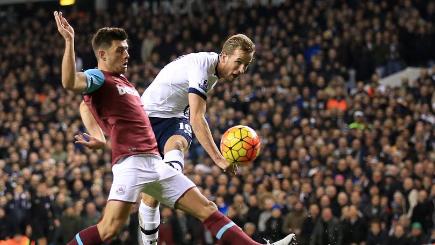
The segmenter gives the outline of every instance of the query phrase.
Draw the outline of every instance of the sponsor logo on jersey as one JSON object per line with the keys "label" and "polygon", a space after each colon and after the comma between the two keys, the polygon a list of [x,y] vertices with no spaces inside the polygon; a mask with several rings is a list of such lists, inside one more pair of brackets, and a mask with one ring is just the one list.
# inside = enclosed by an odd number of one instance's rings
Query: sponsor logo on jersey
{"label": "sponsor logo on jersey", "polygon": [[188,104],[183,111],[184,117],[189,118],[190,116],[190,108]]}
{"label": "sponsor logo on jersey", "polygon": [[208,82],[207,80],[203,80],[203,81],[199,83],[199,87],[206,92],[207,92],[208,88]]}
{"label": "sponsor logo on jersey", "polygon": [[117,85],[116,86],[120,95],[128,94],[133,95],[139,97],[140,97],[140,96],[136,89],[135,89],[131,87],[129,87],[125,86]]}
{"label": "sponsor logo on jersey", "polygon": [[119,78],[115,77],[111,77],[116,81],[122,83],[123,81]]}

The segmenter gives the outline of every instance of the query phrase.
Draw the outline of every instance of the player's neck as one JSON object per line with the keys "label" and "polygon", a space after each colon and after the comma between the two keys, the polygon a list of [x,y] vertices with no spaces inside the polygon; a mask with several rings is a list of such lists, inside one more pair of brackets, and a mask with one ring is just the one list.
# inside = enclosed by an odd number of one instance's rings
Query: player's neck
{"label": "player's neck", "polygon": [[103,63],[98,63],[98,69],[111,74],[116,75],[121,75],[117,72],[115,72]]}
{"label": "player's neck", "polygon": [[218,59],[215,69],[215,75],[219,78],[217,79],[221,80],[221,77],[219,73],[221,63],[220,65],[220,63],[221,59],[220,61],[220,56],[219,54]]}
{"label": "player's neck", "polygon": [[221,59],[221,55],[218,55],[218,61],[215,68],[214,67],[214,72],[218,78],[219,80],[223,80],[221,79],[222,77],[219,73],[219,72],[222,68],[220,67],[222,66],[221,61],[222,61]]}

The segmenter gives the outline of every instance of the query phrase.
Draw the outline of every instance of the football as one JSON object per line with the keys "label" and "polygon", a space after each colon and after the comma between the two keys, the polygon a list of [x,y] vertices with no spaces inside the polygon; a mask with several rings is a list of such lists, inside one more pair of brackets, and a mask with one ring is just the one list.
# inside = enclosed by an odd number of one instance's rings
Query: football
{"label": "football", "polygon": [[232,164],[238,164],[243,165],[252,162],[259,155],[261,143],[260,139],[256,132],[251,128],[247,126],[240,125],[229,128],[221,138],[220,149],[226,160]]}

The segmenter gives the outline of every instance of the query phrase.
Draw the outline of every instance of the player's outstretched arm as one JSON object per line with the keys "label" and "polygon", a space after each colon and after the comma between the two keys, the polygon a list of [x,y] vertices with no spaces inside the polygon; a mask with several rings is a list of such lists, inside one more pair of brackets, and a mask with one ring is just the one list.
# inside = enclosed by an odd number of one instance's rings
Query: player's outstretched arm
{"label": "player's outstretched arm", "polygon": [[85,134],[80,134],[75,136],[75,143],[81,144],[92,149],[97,149],[104,148],[106,141],[104,134],[102,130],[97,123],[95,119],[90,111],[88,106],[82,101],[80,105],[80,114],[83,122],[87,130],[88,130],[89,134],[83,133]]}
{"label": "player's outstretched arm", "polygon": [[194,133],[199,142],[212,159],[220,168],[225,169],[229,168],[229,163],[223,156],[214,142],[209,126],[205,118],[206,108],[206,101],[198,95],[189,92],[190,121]]}
{"label": "player's outstretched arm", "polygon": [[74,40],[74,30],[67,20],[62,16],[62,12],[55,11],[54,15],[57,27],[59,32],[65,40],[65,48],[64,55],[62,61],[62,84],[65,89],[71,90],[75,92],[83,92],[86,88],[86,78],[85,74],[80,72],[76,74],[75,68],[76,64],[75,63]]}

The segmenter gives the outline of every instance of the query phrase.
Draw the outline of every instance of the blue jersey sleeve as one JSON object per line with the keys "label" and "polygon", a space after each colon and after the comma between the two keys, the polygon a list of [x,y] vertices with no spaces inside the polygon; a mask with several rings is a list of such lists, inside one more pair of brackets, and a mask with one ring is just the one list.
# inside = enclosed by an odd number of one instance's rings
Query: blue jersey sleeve
{"label": "blue jersey sleeve", "polygon": [[84,72],[86,76],[87,83],[87,87],[84,93],[84,94],[88,94],[93,92],[100,88],[104,83],[105,79],[104,80],[104,75],[101,70],[97,69],[89,69]]}

